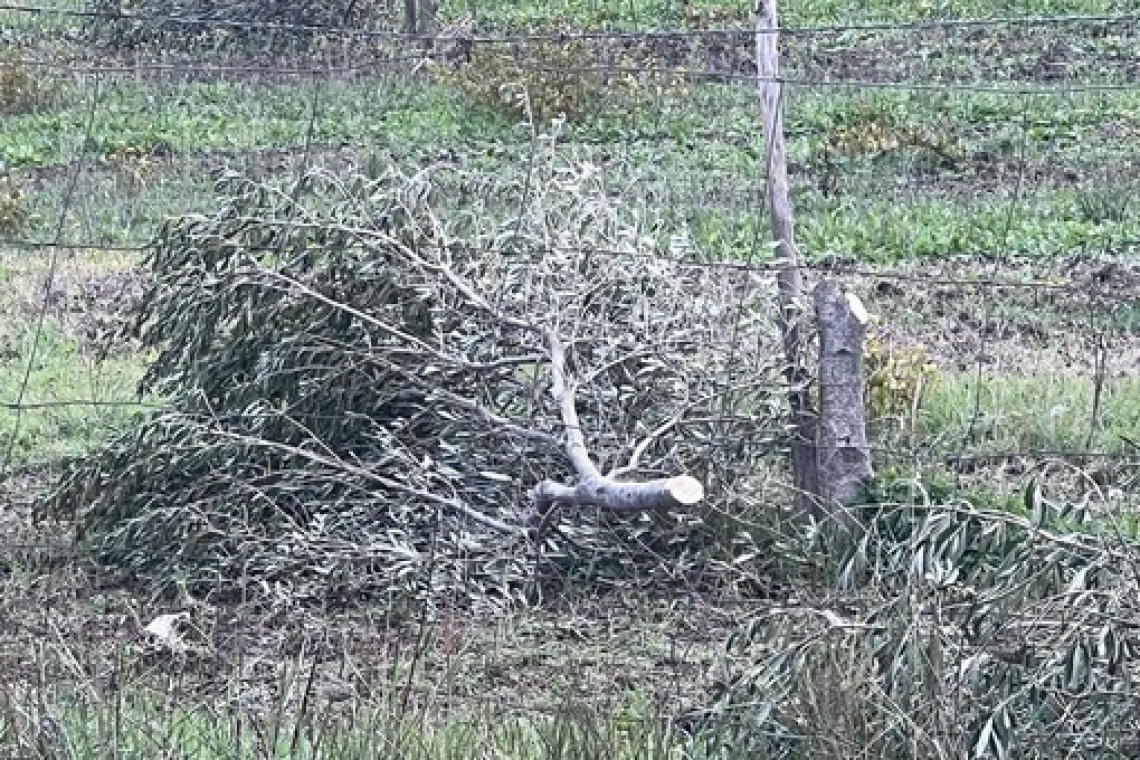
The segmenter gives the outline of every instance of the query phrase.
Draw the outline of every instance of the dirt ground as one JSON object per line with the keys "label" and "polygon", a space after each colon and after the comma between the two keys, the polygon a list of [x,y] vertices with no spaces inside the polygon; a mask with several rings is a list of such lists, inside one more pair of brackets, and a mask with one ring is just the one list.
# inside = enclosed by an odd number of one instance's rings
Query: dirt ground
{"label": "dirt ground", "polygon": [[[66,527],[34,524],[30,513],[45,484],[39,476],[25,476],[8,482],[0,512],[0,669],[7,684],[68,683],[98,695],[127,685],[170,689],[210,704],[235,698],[255,712],[271,712],[289,679],[328,703],[396,696],[432,713],[447,714],[490,709],[509,714],[579,705],[601,710],[639,698],[664,715],[675,716],[708,703],[718,690],[722,644],[746,617],[767,603],[761,600],[612,592],[589,599],[555,602],[541,608],[456,610],[395,614],[377,609],[272,609],[254,604],[213,604],[191,598],[163,599],[105,576],[73,552]],[[144,630],[156,617],[184,612],[175,639],[158,639]]]}
{"label": "dirt ground", "polygon": [[[75,553],[68,525],[37,522],[33,511],[52,481],[50,471],[7,472],[0,495],[0,674],[9,682],[32,681],[49,676],[83,684],[99,692],[130,682],[171,681],[207,701],[238,694],[249,706],[269,709],[287,671],[310,680],[314,693],[331,702],[397,692],[444,712],[483,706],[522,712],[576,701],[593,705],[620,704],[635,694],[673,716],[708,702],[721,684],[724,642],[744,621],[773,602],[764,595],[618,591],[553,602],[537,609],[487,609],[396,613],[377,609],[272,609],[253,604],[217,604],[189,597],[161,599],[101,572]],[[1135,304],[1140,294],[1140,265],[1092,258],[1024,267],[1018,286],[965,288],[952,283],[971,275],[983,283],[991,271],[982,263],[965,268],[951,261],[913,268],[890,277],[868,278],[838,263],[831,274],[849,281],[866,295],[870,309],[881,315],[891,341],[922,344],[939,363],[968,365],[980,359],[1001,372],[1032,362],[1037,369],[1092,370],[1088,314],[1121,313],[1121,319],[1095,334],[1110,347],[1108,373],[1134,373],[1140,365]],[[48,309],[66,328],[94,341],[115,324],[138,288],[138,277],[129,271],[107,274],[76,271],[56,279],[48,295]],[[162,614],[187,613],[174,646],[146,635],[144,628]],[[42,272],[14,287],[28,289],[23,308],[32,309]]]}

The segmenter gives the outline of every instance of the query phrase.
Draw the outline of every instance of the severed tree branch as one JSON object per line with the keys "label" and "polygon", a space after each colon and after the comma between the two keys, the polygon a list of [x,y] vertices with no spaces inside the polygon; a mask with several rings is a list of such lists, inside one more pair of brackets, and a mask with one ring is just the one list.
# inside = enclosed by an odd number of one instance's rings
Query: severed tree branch
{"label": "severed tree branch", "polygon": [[549,345],[552,374],[552,392],[558,405],[566,433],[566,450],[579,479],[575,486],[549,481],[540,482],[533,491],[534,506],[529,522],[537,524],[541,535],[555,506],[594,506],[609,510],[630,511],[690,507],[704,498],[704,489],[701,483],[691,476],[683,475],[644,482],[623,482],[602,474],[590,458],[576,410],[573,385],[567,376],[564,346],[554,330],[546,330],[546,337]]}
{"label": "severed tree branch", "polygon": [[[531,322],[503,314],[446,266],[426,261],[395,239],[362,230],[345,229],[371,241],[379,239],[394,248],[413,265],[446,279],[473,306],[490,314],[509,327],[543,334],[548,345],[552,370],[552,393],[558,405],[566,435],[565,447],[579,481],[575,486],[544,480],[532,492],[533,506],[526,520],[543,532],[556,506],[580,507],[591,506],[618,511],[632,511],[683,508],[699,503],[704,497],[704,486],[689,474],[636,483],[621,481],[615,477],[634,468],[639,457],[651,442],[677,424],[676,418],[653,432],[635,451],[630,465],[605,476],[591,459],[576,411],[574,386],[566,370],[565,347],[554,330],[542,328]],[[371,316],[336,301],[295,279],[276,272],[267,272],[305,295],[350,313],[355,317],[436,358],[470,369],[478,366],[458,358],[444,355],[437,349]],[[520,428],[467,400],[437,389],[448,403],[476,412],[487,421],[518,433]],[[499,530],[508,527],[453,500],[444,500],[447,505]],[[527,436],[549,442],[549,435],[535,431]]]}

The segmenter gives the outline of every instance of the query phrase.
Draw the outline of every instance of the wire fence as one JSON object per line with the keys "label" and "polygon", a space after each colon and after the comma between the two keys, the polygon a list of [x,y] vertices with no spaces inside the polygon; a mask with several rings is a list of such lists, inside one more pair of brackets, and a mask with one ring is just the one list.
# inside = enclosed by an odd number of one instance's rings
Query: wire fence
{"label": "wire fence", "polygon": [[[349,175],[387,164],[474,169],[527,177],[535,143],[560,129],[563,154],[596,168],[624,204],[671,233],[651,248],[590,248],[622,268],[660,259],[702,271],[737,299],[775,289],[765,198],[764,157],[750,27],[548,33],[479,32],[479,26],[424,35],[389,29],[128,14],[0,4],[0,21],[14,34],[44,20],[69,25],[63,40],[96,21],[195,29],[272,32],[233,49],[71,46],[62,54],[35,40],[4,71],[27,73],[34,104],[11,111],[0,130],[0,165],[24,221],[8,225],[0,199],[0,286],[7,323],[0,332],[3,481],[16,504],[36,498],[58,460],[89,450],[163,405],[134,393],[141,359],[104,341],[143,286],[139,264],[169,217],[213,210],[218,178],[231,171],[267,179],[296,177],[315,167]],[[808,286],[829,277],[859,295],[873,316],[865,361],[867,405],[877,472],[951,481],[967,495],[1019,492],[1032,476],[1053,476],[1057,488],[1117,510],[1133,509],[1140,479],[1140,215],[1132,201],[1140,175],[1140,13],[794,27],[782,29],[786,76],[782,76],[799,247]],[[612,645],[640,611],[619,604],[558,623],[573,654],[542,671],[593,699],[596,679],[627,671],[665,704],[689,706],[707,682],[709,639],[730,630],[770,581],[741,572],[716,604],[694,593],[661,627],[668,644],[652,666],[630,665]],[[429,624],[439,642],[426,658],[446,668],[456,647],[480,647],[486,670],[509,669],[516,654],[471,619],[446,613]],[[285,35],[315,32],[384,45],[283,56],[268,47]],[[400,659],[399,631],[371,620],[351,630],[352,646]],[[484,79],[511,94],[528,81],[531,107],[553,91],[552,112],[526,121],[514,110],[519,101],[488,99]],[[263,633],[283,652],[305,635],[334,650],[351,645],[301,622]],[[29,550],[36,540],[0,532],[0,558]],[[507,704],[501,695],[435,693],[434,699]],[[565,255],[569,247],[534,245],[530,255]],[[95,648],[106,632],[74,630]],[[519,688],[511,709],[536,709]],[[582,108],[561,125],[557,104]],[[479,68],[497,50],[510,60]],[[12,89],[0,75],[0,108]]]}
{"label": "wire fence", "polygon": [[[1135,55],[1120,51],[1140,30],[1140,14],[1109,14],[795,26],[780,29],[787,47],[784,82],[792,140],[803,155],[792,180],[811,194],[823,194],[826,214],[847,217],[835,233],[805,242],[807,272],[839,277],[881,299],[884,310],[970,306],[954,329],[975,334],[946,346],[945,333],[899,337],[917,347],[933,344],[941,366],[977,365],[975,388],[987,377],[986,364],[1010,361],[1040,368],[1042,331],[1061,330],[1066,344],[1077,336],[1093,345],[1066,363],[1098,370],[1085,378],[1096,388],[1128,385],[1134,334],[1132,264],[1139,237],[1127,202],[1135,157],[1119,144],[1138,127],[1127,109],[1138,88]],[[40,235],[3,235],[6,249],[48,253],[41,306],[23,378],[7,406],[16,413],[5,466],[11,467],[25,405],[108,403],[106,399],[26,399],[62,257],[139,254],[164,214],[203,207],[209,195],[199,171],[234,166],[249,170],[273,160],[305,164],[335,156],[338,149],[321,135],[325,121],[339,118],[343,86],[365,89],[372,77],[382,77],[390,112],[432,84],[420,66],[458,38],[455,31],[427,35],[348,26],[151,15],[11,4],[0,7],[8,16],[285,33],[318,32],[355,39],[377,38],[417,48],[350,65],[267,65],[205,54],[172,62],[136,54],[127,62],[47,60],[32,53],[20,62],[51,90],[63,83],[73,125],[45,138],[50,156],[19,156],[21,137],[9,144],[4,164],[28,183],[40,224]],[[641,190],[643,203],[665,203],[687,229],[711,204],[749,228],[748,252],[739,233],[734,251],[688,255],[696,265],[768,274],[774,270],[754,255],[763,237],[762,169],[753,100],[752,29],[735,28],[511,34],[458,33],[465,44],[485,47],[578,42],[686,46],[694,40],[720,40],[730,47],[712,67],[693,49],[646,63],[560,66],[564,78],[674,78],[674,82],[715,88],[714,100],[734,123],[730,131],[719,129],[715,116],[686,139],[694,144],[751,149],[751,158],[709,171],[693,163]],[[885,32],[909,40],[917,57],[942,61],[951,71],[956,54],[971,64],[960,69],[1010,81],[1008,61],[984,52],[968,55],[972,32],[992,34],[1018,55],[1020,35],[1041,31],[1095,40],[1111,32],[1113,56],[1071,50],[1063,64],[1081,74],[1086,64],[1099,68],[1096,75],[1073,80],[1047,68],[1019,71],[1029,84],[942,80],[891,81],[891,66],[907,74],[907,60],[861,65]],[[905,238],[871,253],[897,262],[873,267],[857,251],[845,256],[843,235],[883,224],[842,195],[886,190],[902,211],[938,205],[993,205],[975,233],[937,219],[932,223],[949,227],[948,252],[975,261],[957,266],[909,255]],[[290,134],[233,141],[176,129],[186,112],[161,106],[198,86],[186,78],[206,76],[214,86],[254,75],[311,88],[282,107],[258,104]],[[615,140],[584,133],[586,146],[628,160],[672,140],[660,130],[638,126]],[[1065,448],[1041,443],[980,456],[1132,456],[1127,444],[1112,452]],[[1040,214],[1066,214],[1098,230],[1075,242],[1064,224],[1028,231]],[[815,46],[856,34],[870,42],[841,47],[830,70],[799,75],[820,64]],[[162,127],[149,133],[135,120],[136,141],[120,131],[123,109],[141,105]],[[643,104],[642,121],[661,123],[684,108],[664,95]],[[976,108],[972,96],[995,96],[1002,104],[985,103],[1000,122],[944,110]],[[1034,239],[1036,261],[1004,255],[1026,229]],[[1096,107],[1118,94],[1120,118],[1096,116]],[[893,291],[922,287],[953,291],[945,296]],[[1063,328],[1033,327],[1066,311]],[[1067,97],[1103,98],[1059,111]],[[924,221],[899,221],[895,235],[921,237],[905,228]],[[812,229],[823,215],[809,214],[800,221]],[[1036,307],[1045,296],[1066,306]],[[1126,431],[1135,418],[1126,415],[1115,430]],[[1096,264],[1073,264],[1076,256],[1095,257]],[[993,144],[1004,145],[1005,155],[988,155]],[[931,99],[901,105],[894,97]],[[256,123],[260,113],[237,116]],[[360,140],[346,154],[366,149]]]}
{"label": "wire fence", "polygon": [[[378,29],[329,24],[301,23],[173,14],[126,12],[119,10],[82,9],[24,4],[0,4],[0,11],[44,16],[142,23],[164,23],[222,28],[259,29],[294,32],[317,31],[356,36],[377,35],[401,40],[446,39],[445,36],[401,33],[388,28]],[[782,25],[778,31],[781,36],[827,35],[839,32],[986,29],[1009,27],[1057,27],[1091,24],[1114,24],[1140,21],[1139,13],[1093,13],[1089,14],[1062,14],[1050,16],[993,16],[982,18],[951,18],[886,22],[832,23],[824,25]],[[710,35],[738,32],[754,33],[751,28],[728,27],[713,29],[655,30],[634,31],[614,30],[580,31],[571,30],[545,34],[526,33],[504,34],[493,36],[473,36],[474,40],[502,44],[518,41],[585,39],[633,39],[670,38],[676,35]]]}

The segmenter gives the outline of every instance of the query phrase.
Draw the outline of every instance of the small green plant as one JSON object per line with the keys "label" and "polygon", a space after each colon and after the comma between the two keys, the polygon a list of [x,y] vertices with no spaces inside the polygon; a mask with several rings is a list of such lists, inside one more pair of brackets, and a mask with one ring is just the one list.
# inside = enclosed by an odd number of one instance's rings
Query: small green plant
{"label": "small green plant", "polygon": [[900,347],[893,346],[877,336],[873,336],[866,341],[864,348],[865,402],[871,419],[893,419],[900,429],[913,429],[926,394],[937,379],[937,365],[928,358],[924,349],[920,346]]}
{"label": "small green plant", "polygon": [[436,65],[434,70],[439,81],[455,87],[473,101],[511,118],[532,118],[541,121],[562,116],[572,122],[581,122],[613,108],[616,103],[628,105],[648,96],[659,96],[669,89],[681,89],[684,85],[678,75],[668,72],[656,54],[645,48],[636,46],[605,50],[584,39],[538,39],[513,49],[502,46],[472,46],[467,61],[456,66]]}
{"label": "small green plant", "polygon": [[148,184],[166,165],[172,150],[165,141],[157,140],[150,144],[128,144],[117,147],[108,152],[105,157],[106,162],[115,169],[118,180],[122,186],[130,192],[136,192],[144,189]]}
{"label": "small green plant", "polygon": [[934,168],[951,168],[957,166],[965,157],[957,138],[951,133],[933,125],[917,128],[904,123],[892,112],[877,105],[856,107],[848,123],[834,130],[825,149],[825,159],[840,162],[864,158],[874,158],[904,151],[910,151],[919,163]]}
{"label": "small green plant", "polygon": [[33,218],[26,198],[22,190],[9,178],[0,176],[0,235],[9,237],[18,235],[29,227]]}
{"label": "small green plant", "polygon": [[750,21],[751,9],[743,4],[722,2],[709,3],[687,0],[683,5],[684,22],[687,27],[693,29],[705,29],[727,27],[737,24],[744,24]]}
{"label": "small green plant", "polygon": [[7,115],[25,112],[32,109],[38,100],[39,87],[23,61],[16,57],[9,55],[0,58],[0,114]]}

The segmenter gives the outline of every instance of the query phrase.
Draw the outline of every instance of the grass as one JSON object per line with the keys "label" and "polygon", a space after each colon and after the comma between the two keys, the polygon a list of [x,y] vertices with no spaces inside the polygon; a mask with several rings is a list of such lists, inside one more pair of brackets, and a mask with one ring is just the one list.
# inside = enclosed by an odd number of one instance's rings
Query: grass
{"label": "grass", "polygon": [[[505,128],[488,120],[464,119],[461,104],[437,90],[388,90],[377,93],[375,85],[272,83],[253,85],[227,82],[197,83],[174,88],[160,83],[148,86],[127,81],[107,86],[95,103],[91,103],[92,90],[84,85],[57,94],[68,105],[10,119],[0,144],[0,160],[10,166],[48,166],[68,160],[79,151],[97,160],[132,150],[145,154],[186,155],[299,147],[309,138],[320,144],[339,143],[361,146],[392,138],[410,152],[452,140],[492,139]],[[310,131],[314,100],[318,111]]]}
{"label": "grass", "polygon": [[130,423],[144,407],[138,405],[133,389],[141,376],[143,364],[140,357],[133,356],[101,360],[86,354],[81,345],[50,319],[36,342],[36,326],[28,324],[19,330],[16,342],[0,365],[0,399],[26,407],[21,411],[7,408],[0,419],[0,436],[5,446],[5,462],[21,465],[49,464],[87,452]]}
{"label": "grass", "polygon": [[1128,442],[1140,427],[1140,381],[1133,377],[1107,377],[1095,404],[1096,384],[1091,376],[1076,376],[1068,372],[1026,375],[1006,374],[997,377],[967,373],[942,376],[932,388],[923,407],[920,420],[921,436],[936,448],[955,448],[965,444],[972,453],[1000,455],[1009,452],[1095,452],[1126,456],[1132,448]]}
{"label": "grass", "polygon": [[[882,263],[978,252],[1039,256],[1064,255],[1138,238],[1136,216],[1101,200],[1128,192],[1129,184],[1109,171],[1135,161],[1137,140],[1103,138],[1106,123],[1120,134],[1140,133],[1140,93],[1131,91],[1019,100],[983,93],[941,94],[896,92],[860,94],[842,91],[803,92],[790,100],[788,122],[801,241],[808,257],[841,253]],[[298,87],[296,83],[199,82],[178,86],[121,81],[105,85],[85,141],[91,105],[78,85],[58,95],[63,106],[11,118],[0,140],[0,160],[33,187],[28,201],[42,221],[56,219],[72,173],[55,169],[80,157],[84,163],[83,190],[66,215],[69,237],[109,245],[143,243],[173,209],[198,209],[212,198],[210,172],[223,166],[270,167],[310,146],[343,160],[452,161],[493,171],[518,171],[529,148],[529,134],[500,115],[471,106],[448,88],[347,82]],[[714,258],[736,258],[753,250],[756,237],[766,235],[758,185],[762,171],[754,102],[748,89],[710,85],[686,97],[674,92],[644,104],[633,122],[615,106],[588,123],[570,126],[564,140],[585,160],[603,162],[636,202],[654,205],[693,228],[697,242]],[[723,115],[711,132],[704,116],[713,108]]]}
{"label": "grass", "polygon": [[[941,367],[914,421],[877,423],[875,444],[947,481],[946,492],[1015,510],[1026,471],[980,464],[967,488],[943,461],[961,455],[1007,461],[1014,452],[1100,452],[1124,459],[1105,482],[1126,491],[1140,416],[1140,382],[1129,374],[1140,318],[1131,304],[1135,281],[1107,282],[1104,301],[1091,290],[1046,294],[965,289],[939,296],[934,280],[994,277],[1080,284],[1107,261],[1127,269],[1140,255],[1140,217],[1134,205],[1140,147],[1140,88],[1068,92],[1064,80],[1053,94],[1023,95],[945,88],[790,86],[786,122],[799,245],[808,261],[839,259],[911,273],[896,296],[878,297],[873,280],[855,282],[898,339],[927,346]],[[442,627],[422,637],[403,628],[381,645],[374,620],[343,621],[340,611],[315,614],[303,636],[280,617],[256,631],[281,645],[247,657],[277,669],[252,680],[227,657],[200,661],[138,650],[133,616],[145,620],[166,608],[89,576],[69,587],[56,560],[24,563],[5,548],[41,540],[17,509],[0,519],[0,593],[22,638],[1,655],[0,677],[0,753],[25,757],[616,758],[732,757],[680,731],[667,719],[714,692],[719,643],[736,622],[733,594],[707,608],[640,608],[621,620],[610,609],[527,611],[508,624],[492,612],[468,622],[464,644]],[[40,332],[48,257],[11,238],[111,247],[144,245],[168,216],[211,207],[215,175],[224,168],[285,177],[307,162],[336,167],[451,164],[498,174],[524,172],[534,132],[512,116],[471,102],[454,88],[400,71],[310,78],[288,75],[234,76],[218,71],[182,76],[142,71],[92,74],[41,68],[38,106],[2,117],[0,167],[18,183],[30,215],[23,231],[0,242],[0,400],[33,405],[20,414],[0,410],[0,439],[9,450],[8,464],[51,464],[86,451],[133,420],[134,386],[146,358],[127,352],[100,358],[82,315],[94,313],[113,323],[123,304],[84,300],[88,284],[130,274],[136,254],[99,249],[64,258]],[[770,249],[761,189],[765,167],[755,95],[749,82],[684,82],[634,98],[615,98],[562,132],[566,153],[604,168],[607,182],[643,213],[689,231],[699,255],[715,261],[764,261]],[[1042,86],[1040,57],[1058,33],[1000,28],[969,35],[865,32],[786,40],[785,71],[790,78],[816,78],[829,55],[850,65],[843,79]],[[748,27],[752,4],[738,0],[556,0],[544,4],[496,1],[473,5],[484,30]],[[783,4],[782,22],[792,26],[1133,12],[1125,0],[807,1]],[[380,670],[417,645],[431,654],[419,675],[393,667],[375,680],[416,686],[413,691],[331,703],[316,697],[315,667],[358,657]],[[0,29],[17,49],[50,62],[99,57],[83,47],[76,19],[0,11]],[[1065,71],[1074,82],[1118,83],[1135,46],[1128,30],[1093,34],[1090,24],[1063,28],[1082,44]],[[1115,343],[1095,418],[1090,341],[1100,336]],[[41,585],[75,597],[45,613]],[[260,705],[237,704],[251,680],[265,697]],[[445,20],[469,11],[473,4],[452,0],[441,8]],[[719,617],[706,631],[684,631],[679,621]],[[220,622],[207,638],[217,656],[228,633]],[[979,345],[997,358],[973,373]],[[72,648],[34,646],[50,632]],[[21,533],[10,542],[6,520],[19,521]],[[123,677],[117,689],[91,673]],[[79,7],[79,0],[44,0],[60,7]],[[214,622],[241,613],[211,610]]]}
{"label": "grass", "polygon": [[[663,719],[637,715],[645,709],[635,703],[613,715],[567,706],[553,714],[522,718],[499,715],[491,708],[475,714],[445,718],[412,712],[384,699],[360,708],[340,710],[326,704],[270,705],[270,715],[264,718],[235,706],[211,707],[185,699],[180,695],[146,690],[135,687],[98,699],[62,695],[40,696],[26,703],[9,703],[0,715],[0,744],[26,758],[68,757],[81,760],[109,757],[125,760],[161,756],[183,760],[244,759],[345,760],[424,760],[496,758],[519,760],[604,757],[619,760],[670,760],[688,755],[701,744],[672,729]],[[306,683],[282,683],[303,693]]]}
{"label": "grass", "polygon": [[[6,678],[0,681],[0,755],[33,758],[317,758],[348,760],[355,758],[729,758],[743,756],[713,744],[716,735],[675,721],[680,709],[699,695],[732,617],[712,608],[698,614],[681,600],[653,604],[630,595],[542,610],[503,612],[478,619],[466,614],[443,613],[434,621],[388,618],[360,608],[320,616],[304,611],[284,617],[264,617],[252,607],[214,608],[195,602],[180,635],[188,648],[177,652],[139,636],[134,620],[146,621],[169,609],[165,600],[145,600],[65,566],[50,571],[41,559],[0,575],[0,592],[9,604],[10,647],[0,648]],[[40,586],[50,574],[55,592],[51,639],[36,639],[37,620],[43,617]]]}
{"label": "grass", "polygon": [[4,460],[7,464],[32,465],[48,464],[89,451],[132,420],[140,409],[134,389],[144,367],[144,357],[121,350],[103,358],[100,345],[118,301],[126,297],[129,259],[97,251],[57,260],[48,290],[49,273],[53,273],[51,257],[40,252],[0,252],[0,302],[4,316],[4,328],[0,335],[0,399],[10,404],[0,418],[0,439],[5,443]]}

